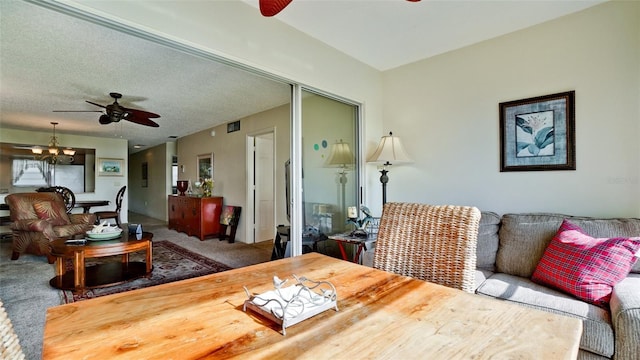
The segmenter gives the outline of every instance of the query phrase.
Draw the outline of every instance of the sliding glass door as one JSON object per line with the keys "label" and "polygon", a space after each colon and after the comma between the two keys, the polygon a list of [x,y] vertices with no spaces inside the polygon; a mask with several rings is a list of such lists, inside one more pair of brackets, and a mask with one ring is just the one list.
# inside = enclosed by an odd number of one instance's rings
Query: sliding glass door
{"label": "sliding glass door", "polygon": [[[303,245],[307,245],[319,238],[346,230],[347,208],[358,206],[360,189],[358,128],[359,120],[359,106],[340,99],[330,97],[310,90],[298,88],[294,93],[294,100],[298,94],[299,101],[293,107],[293,158],[299,160],[300,167],[294,166],[294,170],[299,176],[294,178],[299,181],[297,186],[299,198],[294,200],[294,214],[300,215],[300,219],[293,219],[292,234],[302,233],[301,243],[293,242],[294,248],[293,255],[301,254]],[[330,242],[324,242],[322,252],[333,252]],[[298,124],[296,118],[300,119]]]}

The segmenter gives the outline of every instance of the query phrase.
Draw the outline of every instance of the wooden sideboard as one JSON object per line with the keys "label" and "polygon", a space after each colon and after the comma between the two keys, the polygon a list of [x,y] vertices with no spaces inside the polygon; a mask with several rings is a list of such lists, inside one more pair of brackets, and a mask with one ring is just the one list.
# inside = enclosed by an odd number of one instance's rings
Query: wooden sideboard
{"label": "wooden sideboard", "polygon": [[223,202],[223,197],[197,197],[169,195],[168,200],[169,221],[168,228],[185,233],[190,236],[195,236],[202,240],[208,237],[217,237],[221,234],[220,218]]}

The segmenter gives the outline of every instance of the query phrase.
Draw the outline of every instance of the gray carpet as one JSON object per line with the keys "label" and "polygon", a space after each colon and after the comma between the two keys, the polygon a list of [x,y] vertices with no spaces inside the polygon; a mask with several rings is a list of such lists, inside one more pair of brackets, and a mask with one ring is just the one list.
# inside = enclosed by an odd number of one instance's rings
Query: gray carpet
{"label": "gray carpet", "polygon": [[[45,318],[47,308],[62,304],[59,290],[51,288],[48,282],[54,275],[54,266],[47,263],[46,258],[24,254],[16,261],[10,261],[11,249],[11,239],[0,241],[0,298],[3,302],[9,317],[19,338],[27,359],[41,359],[42,343]],[[232,244],[216,239],[208,239],[204,241],[167,229],[165,224],[157,220],[129,214],[130,222],[143,224],[144,230],[154,233],[154,240],[169,240],[187,249],[232,267],[236,268],[269,261],[271,256],[272,245],[270,241],[252,245],[237,242]]]}

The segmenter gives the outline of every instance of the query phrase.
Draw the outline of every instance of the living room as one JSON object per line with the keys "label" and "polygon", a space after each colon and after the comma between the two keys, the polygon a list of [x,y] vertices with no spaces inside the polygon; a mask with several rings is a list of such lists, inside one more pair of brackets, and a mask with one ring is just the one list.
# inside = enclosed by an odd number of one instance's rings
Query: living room
{"label": "living room", "polygon": [[[103,12],[158,33],[163,33],[223,54],[240,62],[358,102],[364,106],[362,161],[373,152],[381,136],[391,131],[401,139],[413,163],[390,167],[388,201],[470,205],[501,214],[513,212],[549,212],[602,217],[640,217],[640,101],[640,3],[628,1],[609,1],[567,16],[399,67],[380,71],[327,47],[312,38],[291,33],[291,28],[257,19],[244,4],[225,3],[225,14],[207,14],[205,2],[188,6],[175,3],[156,3],[158,12],[137,11],[139,4],[83,3],[86,11]],[[568,91],[575,91],[575,130],[576,170],[500,172],[499,103]],[[128,159],[125,140],[64,135],[70,146],[97,148],[107,157]],[[364,203],[380,215],[382,191],[377,166],[366,163],[363,167]],[[36,139],[45,144],[50,133],[33,134],[11,129],[1,129],[0,141]],[[207,37],[197,29],[207,26],[226,34],[230,29],[229,18],[245,26],[232,26],[234,34],[254,41],[240,44],[236,37]],[[96,192],[95,197],[112,199],[120,182],[102,178],[104,192]],[[149,208],[167,200],[158,196],[126,204],[126,209],[140,209],[147,200]],[[168,143],[139,156],[154,156],[167,153]],[[137,171],[142,160],[129,158],[130,169]],[[217,128],[204,130],[200,137],[226,131]],[[177,149],[178,157],[196,158],[198,152],[182,153]],[[138,181],[138,174],[131,170],[127,182]],[[270,29],[268,36],[261,30],[265,25]]]}
{"label": "living room", "polygon": [[[638,11],[636,2],[610,1],[555,20],[397,68],[379,72],[333,50],[318,45],[313,55],[296,51],[296,45],[315,43],[313,39],[299,39],[286,27],[271,25],[281,43],[263,37],[258,26],[234,30],[259,39],[261,49],[275,49],[279,51],[258,51],[222,38],[202,38],[197,31],[189,31],[197,23],[195,14],[206,11],[173,4],[177,19],[186,19],[176,36],[254,65],[279,75],[284,74],[300,82],[361,103],[366,107],[362,139],[364,160],[374,150],[381,136],[390,131],[401,138],[414,163],[390,167],[388,197],[392,201],[417,201],[431,203],[464,203],[500,213],[524,211],[545,211],[600,216],[638,216],[640,212],[640,152],[635,138],[638,132]],[[498,104],[502,102],[557,93],[572,90],[576,91],[576,171],[500,172]],[[95,9],[144,24],[155,31],[170,34],[172,29],[163,29],[162,15],[128,10],[105,3],[91,3]],[[364,201],[376,215],[381,213],[381,190],[376,165],[363,165]],[[94,139],[64,135],[71,146],[100,145],[104,157],[127,158],[126,149],[118,139]],[[228,2],[224,8],[236,18],[247,19],[252,9]],[[285,63],[272,53],[288,54],[292,58],[301,58],[300,65]],[[111,189],[94,196],[111,199],[120,184],[109,184]],[[42,138],[40,142],[46,143],[49,133],[24,134],[23,138]],[[3,129],[0,141],[16,140],[16,134]],[[221,19],[206,26],[225,28]],[[192,157],[198,154],[181,154],[178,148],[178,156]],[[147,199],[149,206],[159,200]],[[321,73],[312,69],[328,69]]]}

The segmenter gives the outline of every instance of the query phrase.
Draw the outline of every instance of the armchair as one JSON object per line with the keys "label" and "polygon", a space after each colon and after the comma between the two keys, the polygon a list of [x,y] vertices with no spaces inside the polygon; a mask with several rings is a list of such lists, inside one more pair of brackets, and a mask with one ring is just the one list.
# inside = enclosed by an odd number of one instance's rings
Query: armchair
{"label": "armchair", "polygon": [[53,192],[42,192],[40,193],[17,193],[6,196],[5,203],[9,206],[10,212],[11,226],[13,237],[12,253],[11,260],[17,260],[22,253],[26,252],[38,255],[46,255],[51,264],[54,259],[50,255],[50,242],[58,238],[68,238],[80,235],[91,229],[96,219],[95,214],[67,214],[65,203],[59,193]]}

